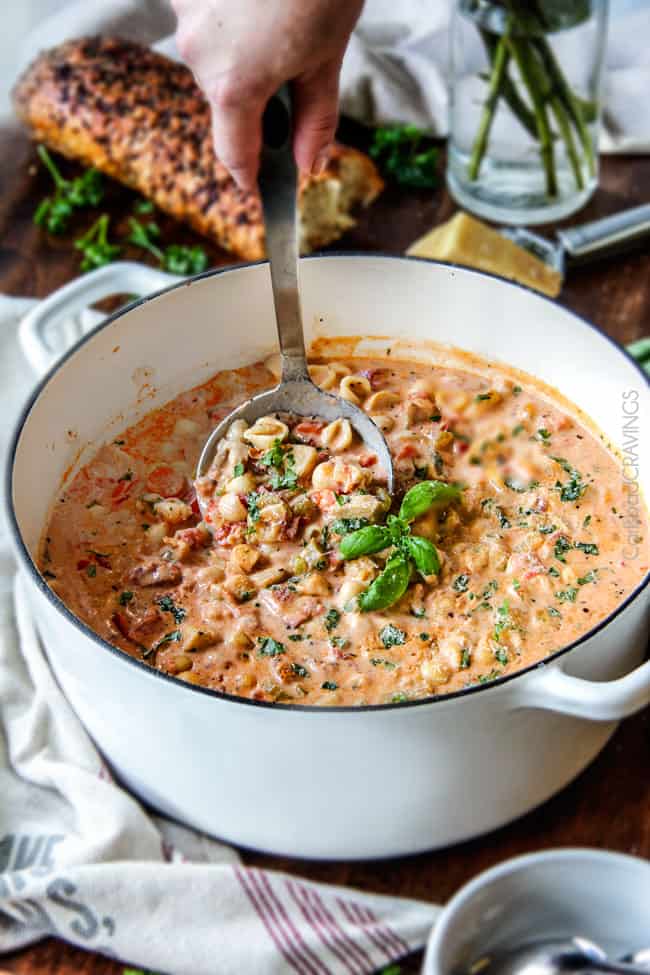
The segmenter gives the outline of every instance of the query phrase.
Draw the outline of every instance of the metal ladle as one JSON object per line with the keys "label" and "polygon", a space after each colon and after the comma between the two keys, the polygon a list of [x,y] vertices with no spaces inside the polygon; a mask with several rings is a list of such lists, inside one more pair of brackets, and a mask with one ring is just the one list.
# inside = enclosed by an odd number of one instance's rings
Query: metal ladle
{"label": "metal ladle", "polygon": [[[267,253],[269,261],[281,358],[281,381],[275,388],[256,395],[239,406],[220,421],[205,444],[198,463],[197,478],[207,475],[213,461],[218,444],[234,421],[241,418],[251,424],[260,417],[281,412],[322,419],[328,422],[341,418],[347,419],[368,448],[374,452],[386,476],[388,490],[392,493],[393,483],[392,461],[385,439],[376,425],[361,409],[345,399],[321,390],[310,379],[306,358],[298,283],[297,193],[297,171],[293,156],[291,104],[288,90],[284,87],[269,101],[263,117],[263,141],[259,181],[265,224]],[[199,497],[202,513],[207,500]]]}
{"label": "metal ladle", "polygon": [[640,962],[641,952],[631,956],[637,963],[610,960],[602,949],[588,939],[576,937],[566,941],[554,940],[541,941],[486,955],[472,963],[466,971],[471,975],[559,975],[570,972],[590,972],[612,973],[612,975],[648,975],[648,967]]}

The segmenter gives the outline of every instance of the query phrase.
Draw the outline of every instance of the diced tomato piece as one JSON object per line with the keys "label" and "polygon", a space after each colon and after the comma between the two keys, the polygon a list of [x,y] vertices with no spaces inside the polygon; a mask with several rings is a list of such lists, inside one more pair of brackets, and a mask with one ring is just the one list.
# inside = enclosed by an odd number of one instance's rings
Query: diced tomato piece
{"label": "diced tomato piece", "polygon": [[94,558],[97,564],[103,568],[110,569],[111,567],[111,563],[108,557],[100,553],[94,552]]}
{"label": "diced tomato piece", "polygon": [[453,444],[453,449],[454,453],[458,454],[462,454],[468,451],[470,446],[467,442],[456,439]]}
{"label": "diced tomato piece", "polygon": [[318,440],[325,425],[323,422],[315,420],[303,420],[294,427],[294,434],[304,440]]}
{"label": "diced tomato piece", "polygon": [[195,496],[191,502],[190,501],[190,506],[192,511],[196,516],[200,516],[200,508],[198,500]]}
{"label": "diced tomato piece", "polygon": [[197,526],[176,531],[174,538],[187,544],[192,549],[207,546],[210,542],[212,536],[202,523]]}
{"label": "diced tomato piece", "polygon": [[369,454],[359,459],[359,463],[361,467],[366,468],[372,467],[377,461],[377,456],[374,454]]}
{"label": "diced tomato piece", "polygon": [[77,569],[79,570],[83,570],[87,568],[91,563],[91,559],[82,559],[77,562]]}
{"label": "diced tomato piece", "polygon": [[146,481],[147,490],[152,493],[157,494],[164,498],[179,497],[185,491],[187,482],[185,476],[174,468],[167,465],[162,465],[153,469],[148,475]]}
{"label": "diced tomato piece", "polygon": [[336,495],[332,490],[326,489],[328,490],[313,491],[310,496],[312,501],[322,510],[330,510],[336,506]]}
{"label": "diced tomato piece", "polygon": [[413,444],[406,444],[401,447],[396,456],[398,460],[416,457],[419,451],[417,447]]}
{"label": "diced tomato piece", "polygon": [[123,636],[128,638],[131,623],[129,617],[124,613],[117,611],[112,615],[112,622]]}

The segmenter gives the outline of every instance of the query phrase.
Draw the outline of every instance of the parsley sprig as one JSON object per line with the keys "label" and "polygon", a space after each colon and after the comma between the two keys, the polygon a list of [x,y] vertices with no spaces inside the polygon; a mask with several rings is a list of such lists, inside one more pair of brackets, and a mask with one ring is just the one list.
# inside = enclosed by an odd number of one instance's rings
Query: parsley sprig
{"label": "parsley sprig", "polygon": [[153,220],[145,224],[132,216],[129,220],[130,233],[128,238],[129,242],[149,252],[158,259],[163,269],[172,273],[184,276],[194,275],[202,272],[207,266],[207,255],[204,249],[197,245],[192,246],[177,244],[171,244],[163,249],[155,242],[160,236],[160,228]]}
{"label": "parsley sprig", "polygon": [[101,174],[94,167],[84,171],[82,175],[72,180],[65,179],[45,147],[40,144],[37,149],[38,155],[53,179],[55,188],[54,194],[43,199],[35,211],[33,219],[36,224],[43,227],[53,234],[60,234],[66,231],[71,217],[76,209],[98,206],[104,195],[104,186]]}
{"label": "parsley sprig", "polygon": [[437,169],[439,152],[436,147],[425,147],[425,134],[413,125],[394,125],[377,128],[374,133],[373,143],[370,148],[370,155],[379,162],[383,170],[400,185],[420,189],[434,188],[438,182],[438,173]]}
{"label": "parsley sprig", "polygon": [[74,247],[82,252],[81,271],[88,271],[105,265],[113,261],[121,252],[122,248],[118,245],[110,242],[107,236],[110,219],[107,214],[103,214],[95,221],[86,233],[75,241]]}

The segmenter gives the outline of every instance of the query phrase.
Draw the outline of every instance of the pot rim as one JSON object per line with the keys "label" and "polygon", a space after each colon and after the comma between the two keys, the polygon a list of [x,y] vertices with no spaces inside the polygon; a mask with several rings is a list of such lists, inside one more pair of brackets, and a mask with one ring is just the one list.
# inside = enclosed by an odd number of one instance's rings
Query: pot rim
{"label": "pot rim", "polygon": [[[126,653],[103,638],[75,615],[50,587],[37,568],[22,536],[14,506],[13,493],[13,476],[15,459],[23,429],[31,411],[48,383],[76,352],[102,330],[135,308],[179,288],[191,285],[194,281],[266,264],[266,259],[207,270],[189,279],[185,279],[139,298],[115,311],[78,340],[58,359],[38,382],[21,410],[10,439],[5,470],[5,495],[10,535],[19,558],[37,587],[59,613],[103,652],[109,651],[126,665],[133,665],[153,678],[171,682],[175,688],[191,693],[200,693],[218,700],[275,710],[316,714],[378,712],[444,703],[500,687],[554,662],[604,629],[634,601],[650,583],[650,570],[635,589],[606,617],[576,640],[541,660],[522,669],[482,684],[478,683],[444,695],[432,695],[410,701],[365,705],[319,705],[291,704],[257,700],[214,690],[182,681]],[[397,255],[384,252],[331,251],[326,253],[306,255],[300,260],[320,260],[332,258],[374,259],[412,262],[445,267],[496,280],[504,286],[518,288],[554,305],[555,300],[515,281],[504,279],[495,274],[448,261],[435,261],[411,255]],[[626,349],[594,323],[570,310],[562,309],[569,315],[586,325],[607,341],[617,353],[623,355],[633,366],[644,384],[650,387],[650,378]]]}

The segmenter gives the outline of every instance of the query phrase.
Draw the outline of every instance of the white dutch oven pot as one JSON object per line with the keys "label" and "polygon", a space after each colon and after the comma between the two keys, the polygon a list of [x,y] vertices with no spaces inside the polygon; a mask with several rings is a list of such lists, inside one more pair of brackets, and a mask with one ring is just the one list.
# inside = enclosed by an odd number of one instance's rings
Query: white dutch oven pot
{"label": "white dutch oven pot", "polygon": [[[409,704],[354,708],[278,706],[220,695],[168,677],[112,648],[71,615],[37,574],[32,560],[55,492],[66,469],[90,456],[79,448],[106,439],[146,412],[218,371],[251,362],[274,349],[274,328],[268,267],[264,264],[231,269],[180,283],[108,319],[51,369],[32,398],[18,426],[9,471],[14,541],[45,647],[62,688],[120,779],[151,806],[228,841],[277,853],[316,858],[362,858],[408,854],[461,841],[500,826],[547,799],[574,778],[599,753],[620,720],[650,702],[650,663],[642,664],[647,634],[647,579],[614,613],[580,640],[540,665],[492,684]],[[327,256],[301,262],[306,327],[311,337],[319,334],[396,337],[446,342],[529,372],[553,385],[588,412],[615,445],[625,446],[626,405],[638,404],[633,417],[637,431],[650,411],[645,377],[633,362],[601,332],[545,298],[477,272],[415,260],[376,256]],[[42,368],[53,358],[42,339],[61,317],[109,292],[140,292],[169,283],[169,277],[134,265],[116,265],[79,279],[40,305],[23,327],[23,344],[33,363]],[[644,451],[640,482],[650,481],[650,451]]]}

